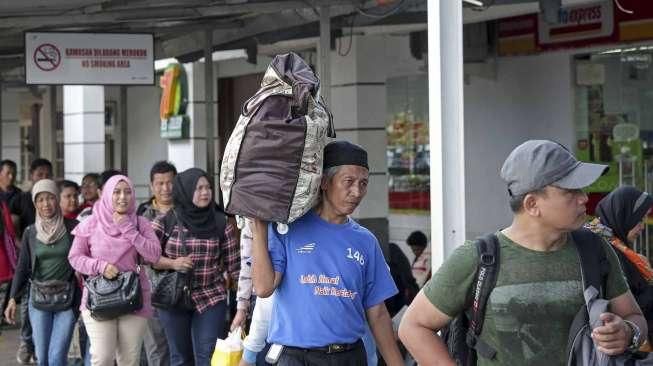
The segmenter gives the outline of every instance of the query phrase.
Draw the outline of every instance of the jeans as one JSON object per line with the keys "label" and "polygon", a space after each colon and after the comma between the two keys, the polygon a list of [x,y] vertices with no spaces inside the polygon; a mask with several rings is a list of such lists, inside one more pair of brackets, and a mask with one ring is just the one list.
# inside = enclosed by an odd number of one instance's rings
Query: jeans
{"label": "jeans", "polygon": [[157,309],[155,309],[153,317],[148,319],[147,326],[143,341],[144,345],[144,355],[140,358],[142,359],[141,364],[143,364],[143,358],[147,358],[145,364],[152,366],[168,366],[170,361],[170,355],[166,337],[158,315]]}
{"label": "jeans", "polygon": [[29,317],[31,321],[33,332],[32,336],[35,347],[35,352],[39,366],[66,366],[68,352],[73,334],[76,318],[72,309],[56,312],[43,311],[35,308],[29,302]]}
{"label": "jeans", "polygon": [[165,332],[170,351],[170,366],[177,366],[210,365],[210,361],[218,336],[223,332],[225,325],[226,308],[225,301],[221,302],[207,309],[201,314],[196,311],[191,311],[172,309],[165,310],[157,309],[158,315]]}
{"label": "jeans", "polygon": [[20,306],[21,322],[21,341],[26,344],[28,348],[32,351],[34,350],[34,345],[32,337],[32,329],[28,313],[29,293],[30,289],[29,285],[25,285],[25,292],[22,297]]}

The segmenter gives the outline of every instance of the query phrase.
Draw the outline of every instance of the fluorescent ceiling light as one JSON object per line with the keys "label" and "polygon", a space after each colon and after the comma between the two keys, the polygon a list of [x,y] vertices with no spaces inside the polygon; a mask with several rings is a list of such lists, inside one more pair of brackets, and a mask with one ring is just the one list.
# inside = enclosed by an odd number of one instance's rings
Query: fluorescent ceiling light
{"label": "fluorescent ceiling light", "polygon": [[[247,58],[247,52],[243,49],[237,49],[235,50],[231,50],[217,51],[212,53],[212,59],[215,63],[215,61],[223,61],[232,59]],[[204,57],[203,57],[197,61],[204,63]]]}
{"label": "fluorescent ceiling light", "polygon": [[463,2],[480,7],[484,7],[484,5],[482,1],[478,0],[463,0]]}

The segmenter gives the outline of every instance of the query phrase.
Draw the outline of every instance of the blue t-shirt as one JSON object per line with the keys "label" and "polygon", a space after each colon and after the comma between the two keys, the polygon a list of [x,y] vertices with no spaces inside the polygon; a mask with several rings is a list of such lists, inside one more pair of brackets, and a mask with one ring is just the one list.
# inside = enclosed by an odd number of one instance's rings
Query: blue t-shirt
{"label": "blue t-shirt", "polygon": [[366,324],[365,310],[378,304],[397,293],[397,289],[393,281],[379,245],[373,234],[350,218],[343,224],[332,224],[320,218],[313,210],[289,225],[289,232],[284,235],[277,233],[275,224],[270,224],[268,231],[269,250],[274,270],[284,275],[276,292],[268,340],[272,343],[305,348],[320,347],[335,343],[354,343],[364,335]]}

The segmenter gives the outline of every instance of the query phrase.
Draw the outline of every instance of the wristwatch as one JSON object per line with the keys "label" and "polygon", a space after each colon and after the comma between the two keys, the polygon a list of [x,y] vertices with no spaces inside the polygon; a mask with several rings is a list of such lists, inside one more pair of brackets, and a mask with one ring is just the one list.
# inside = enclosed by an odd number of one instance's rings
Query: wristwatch
{"label": "wristwatch", "polygon": [[631,331],[632,336],[631,341],[627,349],[630,352],[634,352],[638,351],[642,344],[643,339],[640,328],[634,322],[627,320],[623,320],[627,324]]}

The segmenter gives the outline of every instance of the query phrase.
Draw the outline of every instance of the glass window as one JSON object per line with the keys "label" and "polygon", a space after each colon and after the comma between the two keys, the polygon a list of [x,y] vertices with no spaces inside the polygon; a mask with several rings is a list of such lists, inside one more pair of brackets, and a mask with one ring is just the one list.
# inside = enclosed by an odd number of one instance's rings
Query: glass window
{"label": "glass window", "polygon": [[386,83],[387,91],[387,129],[388,141],[387,156],[389,176],[389,205],[391,210],[428,211],[430,207],[429,186],[429,169],[428,116],[428,78],[424,75],[416,75],[388,79]]}

